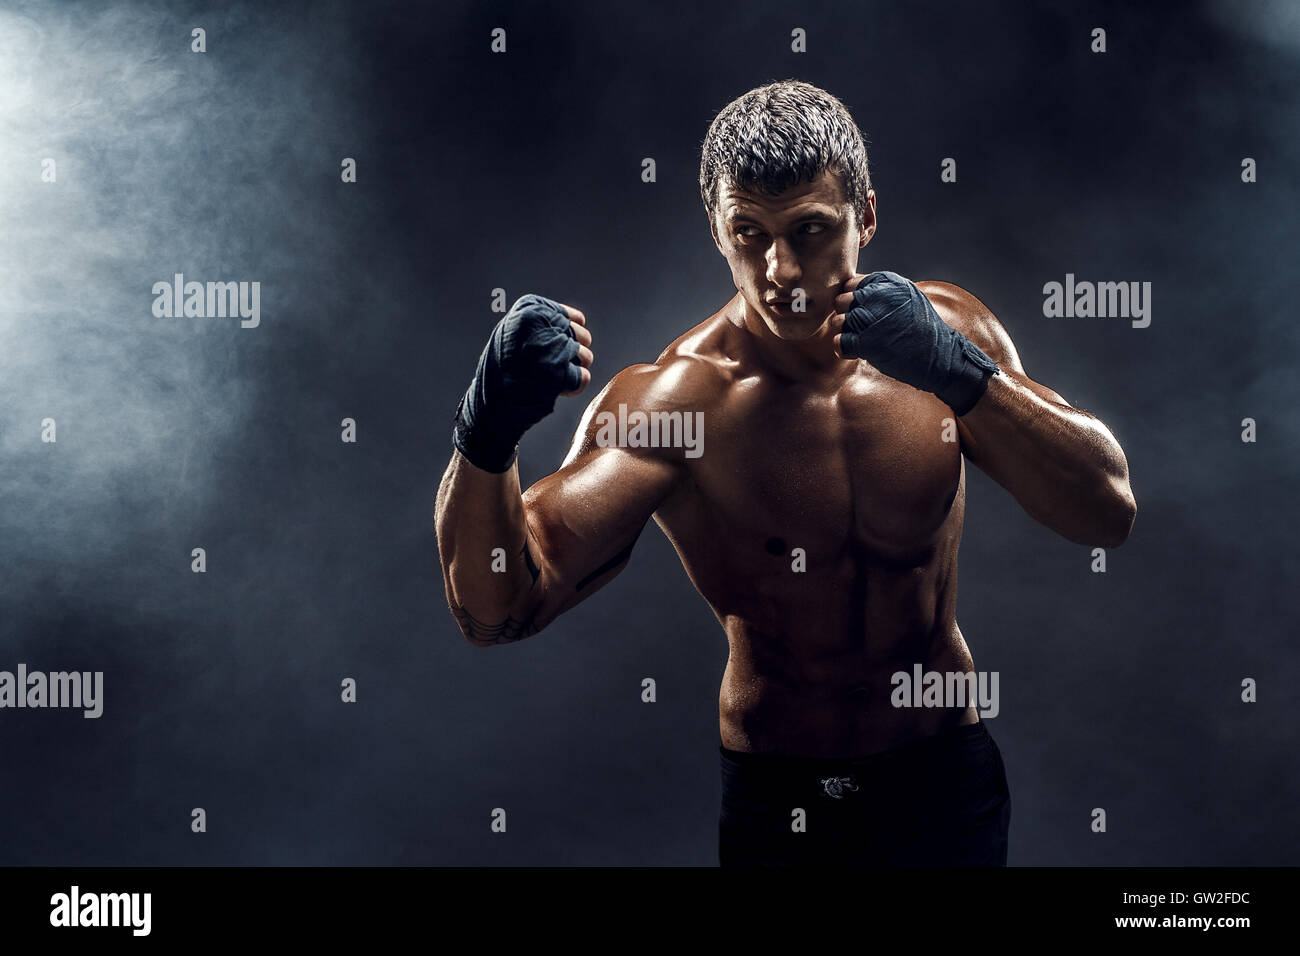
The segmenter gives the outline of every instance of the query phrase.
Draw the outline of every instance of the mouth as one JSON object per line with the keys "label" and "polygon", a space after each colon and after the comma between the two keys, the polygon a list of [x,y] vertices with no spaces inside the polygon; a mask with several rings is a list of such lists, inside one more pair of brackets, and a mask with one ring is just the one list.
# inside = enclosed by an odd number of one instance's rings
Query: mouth
{"label": "mouth", "polygon": [[770,299],[765,301],[765,304],[773,311],[783,314],[794,315],[802,315],[811,314],[814,304],[812,299],[805,299],[803,304],[804,308],[796,312],[793,308],[793,299]]}

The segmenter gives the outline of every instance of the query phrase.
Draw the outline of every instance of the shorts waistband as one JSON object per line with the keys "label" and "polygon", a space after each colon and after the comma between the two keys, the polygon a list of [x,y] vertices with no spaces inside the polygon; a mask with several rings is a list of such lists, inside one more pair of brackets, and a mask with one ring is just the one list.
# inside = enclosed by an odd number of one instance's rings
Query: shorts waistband
{"label": "shorts waistband", "polygon": [[949,728],[936,734],[925,736],[877,753],[854,757],[815,757],[780,754],[738,752],[719,745],[719,751],[724,761],[746,769],[796,773],[844,770],[868,773],[920,759],[925,759],[951,748],[958,748],[974,740],[992,739],[982,719],[973,723]]}

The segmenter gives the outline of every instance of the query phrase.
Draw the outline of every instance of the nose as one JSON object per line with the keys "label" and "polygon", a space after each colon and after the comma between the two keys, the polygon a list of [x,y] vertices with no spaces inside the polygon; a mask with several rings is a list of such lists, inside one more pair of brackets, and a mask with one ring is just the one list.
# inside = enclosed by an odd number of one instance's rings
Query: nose
{"label": "nose", "polygon": [[801,276],[801,271],[796,254],[790,242],[785,237],[777,237],[767,253],[767,281],[783,291],[796,287]]}

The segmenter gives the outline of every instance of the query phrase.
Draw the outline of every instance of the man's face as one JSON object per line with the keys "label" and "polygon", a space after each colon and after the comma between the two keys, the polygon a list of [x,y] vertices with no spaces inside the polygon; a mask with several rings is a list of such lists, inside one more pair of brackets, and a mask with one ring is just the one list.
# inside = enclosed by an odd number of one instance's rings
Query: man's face
{"label": "man's face", "polygon": [[[836,173],[826,169],[810,182],[791,187],[775,198],[747,192],[724,180],[719,186],[718,204],[712,227],[715,242],[729,263],[736,286],[750,308],[778,338],[794,340],[812,337],[834,313],[834,300],[845,280],[856,273],[859,250],[868,243],[876,228],[874,190],[869,190],[862,224],[856,223]],[[803,290],[805,311],[797,311],[789,302],[797,296]]]}

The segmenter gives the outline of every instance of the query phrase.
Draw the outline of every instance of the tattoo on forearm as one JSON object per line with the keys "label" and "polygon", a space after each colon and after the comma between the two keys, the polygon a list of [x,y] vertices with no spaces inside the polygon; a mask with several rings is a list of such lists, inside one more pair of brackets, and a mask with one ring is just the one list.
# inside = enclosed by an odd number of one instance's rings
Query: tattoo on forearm
{"label": "tattoo on forearm", "polygon": [[[537,633],[540,629],[536,623],[536,610],[524,620],[518,620],[508,615],[501,623],[491,624],[477,619],[463,607],[451,602],[450,609],[462,632],[472,643],[482,646],[512,643]],[[520,552],[531,579],[530,589],[535,586],[540,575],[540,569],[532,555],[526,539]]]}
{"label": "tattoo on forearm", "polygon": [[462,632],[471,642],[481,645],[491,645],[512,643],[521,640],[538,632],[535,614],[520,622],[507,614],[505,620],[497,624],[490,624],[479,620],[462,607],[453,604],[450,609]]}
{"label": "tattoo on forearm", "polygon": [[[462,606],[450,603],[450,609],[464,636],[476,645],[484,646],[514,643],[539,632],[536,610],[523,620],[518,620],[509,615],[501,622],[494,624],[478,620]],[[575,590],[580,591],[608,572],[622,565],[628,561],[635,545],[635,538],[632,543],[577,583]],[[531,552],[526,538],[521,553],[534,587],[540,575],[540,569]]]}

